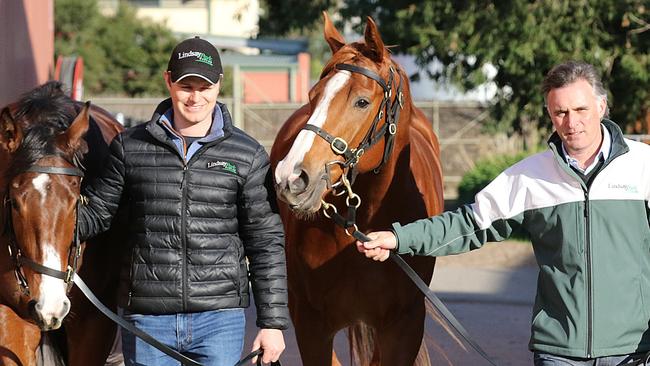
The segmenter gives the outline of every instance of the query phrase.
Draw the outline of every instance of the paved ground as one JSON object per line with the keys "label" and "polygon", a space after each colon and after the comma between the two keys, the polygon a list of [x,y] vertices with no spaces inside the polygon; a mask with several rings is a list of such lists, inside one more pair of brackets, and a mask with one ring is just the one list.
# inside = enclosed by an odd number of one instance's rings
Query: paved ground
{"label": "paved ground", "polygon": [[[499,244],[489,244],[477,251],[456,256],[439,258],[431,287],[477,342],[492,358],[499,366],[532,365],[532,355],[527,349],[537,273],[530,245],[525,243],[506,242]],[[434,365],[490,365],[473,350],[463,350],[441,327],[429,317],[426,327],[426,343]],[[294,333],[290,330],[285,333],[287,348],[282,358],[283,366],[302,366],[299,356]],[[335,347],[344,365],[349,365],[346,339],[342,333],[337,336]],[[245,350],[249,350],[256,331],[254,324],[254,310],[250,307],[248,314],[247,344]]]}

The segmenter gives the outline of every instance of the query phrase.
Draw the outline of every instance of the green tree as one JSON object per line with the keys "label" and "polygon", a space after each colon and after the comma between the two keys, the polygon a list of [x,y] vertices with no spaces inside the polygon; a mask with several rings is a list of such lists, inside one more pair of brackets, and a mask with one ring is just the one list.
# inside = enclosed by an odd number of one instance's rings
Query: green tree
{"label": "green tree", "polygon": [[155,96],[164,95],[166,91],[161,73],[166,69],[169,54],[177,41],[170,31],[163,25],[136,18],[134,9],[121,2],[114,16],[104,16],[99,13],[96,0],[55,0],[55,55],[78,55],[84,58],[84,86],[87,92],[94,95],[101,94],[136,96]]}
{"label": "green tree", "polygon": [[[495,129],[507,132],[521,131],[524,126],[549,126],[548,120],[544,117],[543,100],[539,87],[544,75],[554,64],[570,59],[580,59],[594,64],[602,73],[603,80],[610,93],[611,117],[624,127],[648,113],[650,109],[650,17],[647,0],[511,0],[507,1],[493,0],[458,1],[428,0],[417,2],[408,2],[388,0],[352,0],[338,3],[342,7],[336,8],[327,1],[308,3],[290,10],[291,0],[281,1],[267,1],[262,31],[284,32],[308,29],[319,21],[319,10],[338,11],[346,23],[360,30],[368,15],[376,19],[386,43],[398,45],[395,51],[415,55],[420,65],[424,66],[435,59],[440,60],[445,68],[430,75],[436,79],[449,81],[464,90],[470,90],[487,81],[485,65],[493,65],[498,72],[492,81],[499,87],[491,112],[491,126]],[[277,11],[296,13],[300,8],[299,17],[287,22]]]}

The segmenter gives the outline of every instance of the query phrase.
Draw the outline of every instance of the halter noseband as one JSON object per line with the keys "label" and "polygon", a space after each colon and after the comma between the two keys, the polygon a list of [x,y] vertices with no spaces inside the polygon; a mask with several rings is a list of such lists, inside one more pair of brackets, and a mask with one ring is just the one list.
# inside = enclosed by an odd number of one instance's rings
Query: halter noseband
{"label": "halter noseband", "polygon": [[[5,199],[5,204],[9,204],[9,209],[6,213],[6,221],[4,229],[4,233],[9,235],[8,251],[14,262],[14,272],[20,288],[24,295],[30,296],[30,291],[28,281],[22,270],[22,266],[27,266],[36,272],[63,280],[67,287],[68,293],[72,287],[74,274],[76,273],[78,265],[78,260],[81,255],[81,247],[79,237],[78,216],[79,206],[83,201],[83,195],[76,202],[75,217],[75,226],[74,235],[68,258],[68,266],[66,271],[60,271],[47,267],[24,256],[18,246],[13,228],[12,213],[13,201],[7,197]],[[83,179],[85,173],[77,167],[65,167],[43,166],[33,165],[23,172],[30,172],[59,175],[77,176]]]}

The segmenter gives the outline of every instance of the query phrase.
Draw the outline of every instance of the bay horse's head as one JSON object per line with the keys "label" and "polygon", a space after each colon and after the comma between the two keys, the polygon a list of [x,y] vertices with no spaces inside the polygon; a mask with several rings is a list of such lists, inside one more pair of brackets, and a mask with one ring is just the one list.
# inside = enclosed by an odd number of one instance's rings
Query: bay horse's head
{"label": "bay horse's head", "polygon": [[[303,129],[291,135],[296,137],[286,155],[277,157],[279,161],[274,171],[274,177],[278,197],[289,205],[295,213],[307,215],[317,212],[321,206],[323,197],[332,191],[337,195],[351,192],[350,185],[356,175],[374,170],[378,171],[388,160],[397,130],[397,123],[403,102],[403,90],[407,82],[404,74],[396,63],[392,61],[373,20],[368,18],[363,41],[347,44],[325,13],[324,36],[332,51],[332,57],[326,65],[317,84],[310,90],[308,106],[302,108],[304,120],[293,121]],[[354,200],[359,198],[349,194],[348,198]]]}
{"label": "bay horse's head", "polygon": [[89,103],[77,114],[71,100],[64,95],[59,83],[49,83],[27,94],[18,102],[0,111],[0,156],[3,164],[0,191],[3,195],[2,226],[2,244],[8,246],[2,250],[4,256],[8,255],[9,269],[2,278],[12,279],[11,283],[2,283],[5,301],[9,298],[14,309],[21,317],[30,319],[43,330],[58,329],[70,309],[70,301],[67,296],[81,251],[76,232],[77,207],[80,197],[80,187],[83,174],[78,165],[79,157],[88,151],[84,136],[88,129],[89,117]]}

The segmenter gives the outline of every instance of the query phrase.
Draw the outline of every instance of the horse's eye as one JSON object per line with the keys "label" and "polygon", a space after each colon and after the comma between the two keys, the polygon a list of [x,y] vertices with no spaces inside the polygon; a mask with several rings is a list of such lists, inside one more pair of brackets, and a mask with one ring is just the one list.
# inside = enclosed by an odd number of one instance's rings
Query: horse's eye
{"label": "horse's eye", "polygon": [[362,109],[363,109],[367,108],[370,103],[367,99],[361,98],[355,102],[355,107]]}

